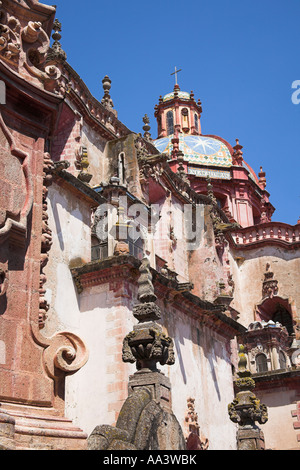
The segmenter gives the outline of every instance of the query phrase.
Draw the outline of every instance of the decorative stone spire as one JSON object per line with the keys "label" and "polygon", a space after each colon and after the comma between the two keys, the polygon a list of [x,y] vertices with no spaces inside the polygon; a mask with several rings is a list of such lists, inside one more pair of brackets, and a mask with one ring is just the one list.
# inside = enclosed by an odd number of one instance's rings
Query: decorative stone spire
{"label": "decorative stone spire", "polygon": [[150,270],[149,260],[146,258],[144,258],[141,265],[139,269],[140,275],[138,282],[138,299],[141,304],[157,301],[157,297],[154,292],[154,288],[152,282],[152,276]]}
{"label": "decorative stone spire", "polygon": [[175,129],[174,137],[172,138],[171,142],[173,146],[172,149],[172,158],[175,159],[176,159],[179,151],[179,139],[177,130]]}
{"label": "decorative stone spire", "polygon": [[67,57],[66,53],[65,52],[62,48],[60,41],[62,37],[60,33],[61,31],[61,24],[58,19],[55,19],[53,26],[54,34],[53,32],[52,38],[54,41],[52,46],[49,50],[47,57],[47,63],[52,62],[62,62],[66,61]]}
{"label": "decorative stone spire", "polygon": [[183,163],[184,163],[184,155],[182,151],[180,149],[177,153],[177,159],[178,165],[177,174],[181,177],[184,182],[190,185],[190,182],[186,173],[185,170]]}
{"label": "decorative stone spire", "polygon": [[101,102],[104,107],[111,110],[114,108],[113,102],[110,95],[111,81],[111,80],[107,75],[103,78],[102,82],[104,91],[104,95]]}
{"label": "decorative stone spire", "polygon": [[217,202],[213,191],[213,186],[211,182],[211,178],[208,176],[206,177],[207,187],[207,194],[210,199],[215,203]]}
{"label": "decorative stone spire", "polygon": [[144,138],[149,141],[152,141],[151,135],[149,131],[151,129],[149,124],[150,122],[149,118],[147,114],[145,114],[143,118],[144,126],[143,125],[144,134]]}
{"label": "decorative stone spire", "polygon": [[236,394],[236,398],[228,407],[229,416],[231,420],[239,425],[237,436],[238,450],[262,450],[264,447],[264,440],[262,431],[255,424],[256,420],[260,424],[265,424],[268,420],[268,414],[266,405],[260,403],[260,402],[252,391],[255,387],[255,381],[252,379],[251,374],[247,367],[247,358],[244,352],[244,346],[240,344],[239,349],[238,378],[236,381],[236,386],[240,391]]}
{"label": "decorative stone spire", "polygon": [[152,281],[152,276],[150,270],[150,264],[148,258],[144,258],[139,269],[140,273],[138,284],[138,299],[140,303],[134,306],[133,313],[134,316],[140,323],[134,327],[133,331],[126,336],[123,343],[123,362],[137,363],[137,369],[146,372],[159,372],[156,366],[157,361],[162,365],[167,364],[172,365],[175,361],[172,339],[162,333],[162,327],[155,322],[161,317],[160,308],[155,304],[156,298]]}
{"label": "decorative stone spire", "polygon": [[263,172],[263,168],[261,166],[260,168],[260,172],[258,173],[259,179],[258,183],[261,189],[264,190],[266,187],[266,174],[267,173]]}
{"label": "decorative stone spire", "polygon": [[79,166],[81,171],[80,172],[77,177],[78,177],[78,179],[87,184],[89,184],[91,179],[92,179],[92,174],[88,173],[89,163],[88,152],[86,147],[82,147],[81,152]]}
{"label": "decorative stone spire", "polygon": [[233,163],[236,165],[242,166],[243,162],[243,151],[242,153],[243,145],[242,147],[239,143],[239,139],[236,139],[236,144],[233,148],[234,150],[233,159]]}

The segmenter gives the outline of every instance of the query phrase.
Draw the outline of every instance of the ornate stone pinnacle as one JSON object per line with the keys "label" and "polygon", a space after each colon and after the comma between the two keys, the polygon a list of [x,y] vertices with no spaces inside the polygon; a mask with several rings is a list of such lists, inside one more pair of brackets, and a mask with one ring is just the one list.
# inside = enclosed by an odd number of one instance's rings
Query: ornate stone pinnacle
{"label": "ornate stone pinnacle", "polygon": [[143,118],[144,125],[143,127],[144,133],[144,137],[145,139],[150,141],[152,140],[150,132],[149,132],[151,128],[149,124],[150,122],[149,118],[147,114],[145,114]]}
{"label": "ornate stone pinnacle", "polygon": [[152,282],[152,276],[150,270],[150,263],[148,258],[144,258],[139,269],[140,275],[138,281],[138,299],[140,303],[134,307],[133,312],[134,316],[141,323],[148,321],[154,321],[160,319],[160,309],[155,303],[157,298],[154,292],[154,288]]}
{"label": "ornate stone pinnacle", "polygon": [[111,85],[111,79],[110,79],[107,74],[103,79],[102,82],[104,93],[104,95],[101,102],[104,107],[108,109],[112,109],[114,107],[112,99],[111,99],[109,91],[110,91]]}
{"label": "ornate stone pinnacle", "polygon": [[58,19],[55,19],[54,23],[53,24],[53,29],[54,33],[52,34],[52,38],[54,41],[52,46],[49,50],[47,57],[47,63],[52,62],[62,61],[63,63],[67,58],[67,56],[65,52],[62,48],[60,41],[62,37],[60,33],[61,31],[61,24]]}
{"label": "ornate stone pinnacle", "polygon": [[216,203],[216,199],[213,191],[213,186],[211,182],[211,179],[208,175],[206,178],[207,186],[207,190],[208,196],[212,201]]}
{"label": "ornate stone pinnacle", "polygon": [[236,145],[232,148],[234,149],[233,158],[234,164],[237,165],[242,166],[243,164],[243,151],[242,153],[243,146],[240,145],[239,140],[240,139],[236,139]]}
{"label": "ornate stone pinnacle", "polygon": [[138,282],[138,299],[141,303],[156,302],[157,298],[154,292],[154,288],[152,282],[152,276],[150,270],[150,263],[148,258],[144,258],[139,269],[140,275]]}
{"label": "ornate stone pinnacle", "polygon": [[238,423],[239,427],[237,438],[238,438],[238,448],[241,450],[257,450],[257,444],[262,436],[260,429],[256,426],[255,422],[262,424],[266,423],[268,420],[268,414],[266,405],[260,403],[260,402],[252,391],[255,387],[255,383],[247,366],[247,358],[244,352],[244,346],[240,345],[239,349],[238,378],[236,382],[236,386],[240,391],[236,394],[236,398],[234,400],[228,407],[229,418],[235,423]]}
{"label": "ornate stone pinnacle", "polygon": [[155,322],[160,318],[160,309],[155,303],[157,298],[154,292],[154,288],[152,282],[152,276],[150,270],[150,264],[148,259],[144,258],[139,269],[140,275],[138,282],[138,299],[140,303],[133,308],[133,315],[138,319],[139,324],[134,326],[134,329],[124,338],[122,358],[124,362],[136,362],[138,370],[158,372],[156,365],[158,362],[162,365],[166,364],[171,365],[175,362],[175,359],[172,339],[166,336],[162,331],[162,327]]}
{"label": "ornate stone pinnacle", "polygon": [[260,167],[260,172],[258,174],[259,178],[259,182],[258,183],[261,188],[262,189],[264,190],[265,189],[267,184],[266,181],[266,173],[264,172],[262,167]]}

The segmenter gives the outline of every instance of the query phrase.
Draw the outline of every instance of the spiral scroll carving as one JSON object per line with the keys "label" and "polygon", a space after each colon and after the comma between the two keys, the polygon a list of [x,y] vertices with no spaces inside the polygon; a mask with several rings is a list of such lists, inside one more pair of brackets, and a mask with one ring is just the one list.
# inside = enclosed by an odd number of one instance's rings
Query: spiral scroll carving
{"label": "spiral scroll carving", "polygon": [[88,359],[88,351],[83,341],[79,337],[72,333],[68,332],[61,332],[52,337],[50,344],[44,351],[44,362],[47,373],[53,378],[57,377],[59,370],[67,374],[71,374],[77,371],[84,366]]}

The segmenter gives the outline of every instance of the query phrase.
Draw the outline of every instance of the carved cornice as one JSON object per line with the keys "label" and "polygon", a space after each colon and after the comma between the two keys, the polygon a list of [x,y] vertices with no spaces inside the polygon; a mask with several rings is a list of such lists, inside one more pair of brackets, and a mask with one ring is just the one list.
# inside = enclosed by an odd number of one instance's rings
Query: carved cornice
{"label": "carved cornice", "polygon": [[[173,307],[178,309],[185,314],[199,322],[203,325],[230,339],[237,334],[243,334],[246,329],[237,322],[225,314],[225,306],[216,305],[207,301],[204,301],[190,292],[191,285],[183,285],[173,279],[169,279],[155,270],[151,269],[155,291],[158,299],[164,302],[167,309],[171,302]],[[137,285],[138,271],[141,262],[136,258],[130,255],[110,257],[103,261],[95,261],[70,269],[79,295],[84,289],[92,286],[111,283],[110,287],[113,291],[115,281],[119,287],[120,282],[130,282]]]}

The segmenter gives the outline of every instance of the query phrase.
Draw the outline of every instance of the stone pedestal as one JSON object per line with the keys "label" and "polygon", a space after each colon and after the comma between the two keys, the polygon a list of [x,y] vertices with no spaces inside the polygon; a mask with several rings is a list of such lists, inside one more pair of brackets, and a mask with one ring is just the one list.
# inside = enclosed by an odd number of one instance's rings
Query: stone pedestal
{"label": "stone pedestal", "polygon": [[239,429],[237,433],[238,450],[265,450],[265,445],[264,434],[258,427],[246,426]]}
{"label": "stone pedestal", "polygon": [[163,408],[167,410],[172,410],[171,391],[171,384],[169,378],[164,375],[163,373],[144,370],[142,370],[135,373],[129,377],[128,391],[129,395],[130,395],[138,389],[142,387],[146,387],[151,393],[152,399],[158,402],[161,406]]}

